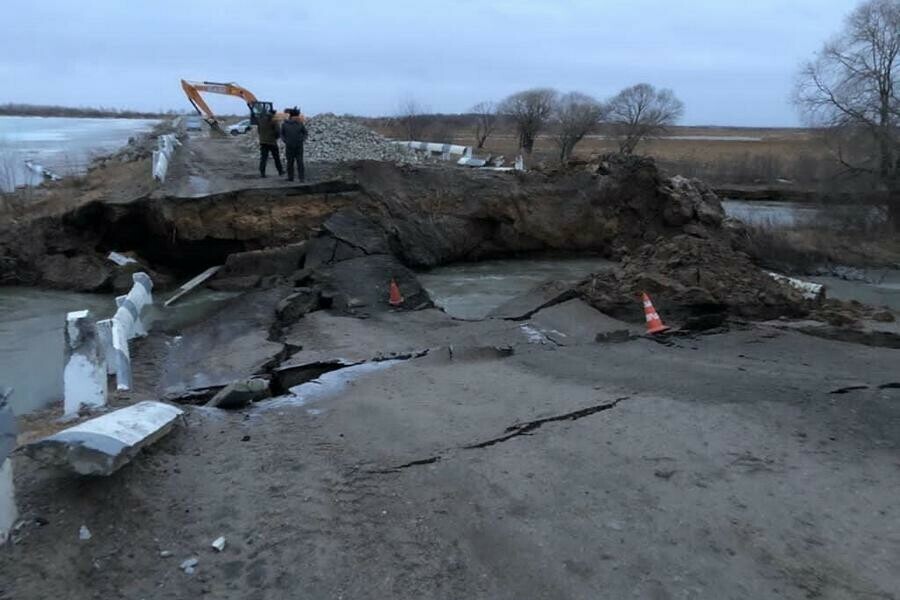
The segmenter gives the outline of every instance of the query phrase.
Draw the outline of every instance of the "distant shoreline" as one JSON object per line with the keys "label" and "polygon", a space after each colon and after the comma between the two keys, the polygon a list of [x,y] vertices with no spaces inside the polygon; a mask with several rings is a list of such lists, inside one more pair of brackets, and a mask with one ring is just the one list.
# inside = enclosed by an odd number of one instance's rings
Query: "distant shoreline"
{"label": "distant shoreline", "polygon": [[177,117],[179,115],[173,111],[161,113],[157,112],[147,112],[106,108],[79,108],[49,105],[35,105],[16,103],[0,104],[0,116],[33,117],[54,117],[87,118],[132,119],[159,119]]}

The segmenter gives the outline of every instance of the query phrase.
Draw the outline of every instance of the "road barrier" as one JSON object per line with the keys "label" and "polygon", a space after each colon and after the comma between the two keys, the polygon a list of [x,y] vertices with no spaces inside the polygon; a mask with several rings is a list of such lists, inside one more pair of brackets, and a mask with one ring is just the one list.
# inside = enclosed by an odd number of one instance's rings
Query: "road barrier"
{"label": "road barrier", "polygon": [[394,143],[402,147],[417,151],[424,152],[434,156],[439,156],[446,160],[450,160],[451,155],[460,155],[466,157],[472,157],[472,147],[459,145],[423,142],[415,141],[399,141]]}
{"label": "road barrier", "polygon": [[128,294],[116,298],[117,310],[112,318],[94,322],[89,311],[78,311],[67,314],[64,378],[64,413],[68,415],[77,414],[82,407],[94,408],[106,405],[108,395],[107,376],[115,373],[117,389],[123,391],[130,389],[132,384],[132,372],[130,359],[129,340],[146,335],[147,329],[143,319],[144,310],[153,303],[152,292],[153,282],[145,272],[133,273],[133,285]]}
{"label": "road barrier", "polygon": [[152,167],[153,178],[162,184],[165,180],[170,159],[174,153],[177,146],[181,145],[175,134],[165,134],[158,137],[158,150],[153,152]]}
{"label": "road barrier", "polygon": [[14,495],[12,464],[9,456],[15,447],[16,441],[16,432],[15,423],[11,408],[5,403],[11,393],[10,389],[0,388],[0,545],[5,543],[18,515]]}

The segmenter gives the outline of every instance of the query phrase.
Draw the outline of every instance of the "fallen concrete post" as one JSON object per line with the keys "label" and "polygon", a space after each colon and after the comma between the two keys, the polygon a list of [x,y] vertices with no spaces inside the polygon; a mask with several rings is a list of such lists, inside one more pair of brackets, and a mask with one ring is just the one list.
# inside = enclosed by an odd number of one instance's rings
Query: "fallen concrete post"
{"label": "fallen concrete post", "polygon": [[777,281],[785,283],[798,290],[806,299],[819,301],[825,299],[825,285],[805,281],[768,271],[768,275]]}
{"label": "fallen concrete post", "polygon": [[77,414],[82,407],[95,408],[105,406],[107,402],[107,373],[106,358],[96,328],[88,310],[67,313],[65,333],[64,399],[64,416]]}
{"label": "fallen concrete post", "polygon": [[61,467],[83,475],[110,475],[126,464],[140,451],[163,437],[173,428],[177,418],[184,413],[180,409],[164,403],[152,401],[144,401],[90,420],[25,446],[25,452],[34,459],[49,465]]}
{"label": "fallen concrete post", "polygon": [[164,302],[164,306],[168,307],[169,306],[194,289],[209,279],[219,271],[223,267],[220,265],[218,266],[214,266],[207,269],[181,286],[179,288],[169,299]]}
{"label": "fallen concrete post", "polygon": [[449,160],[452,155],[460,155],[466,157],[472,157],[472,150],[471,146],[466,146],[450,144],[433,143],[416,141],[398,141],[394,144],[413,150],[427,153],[436,156],[441,156],[443,160]]}
{"label": "fallen concrete post", "polygon": [[10,532],[18,516],[14,491],[12,462],[8,457],[16,445],[16,431],[14,418],[11,410],[6,401],[12,391],[7,388],[0,388],[0,546],[7,541]]}

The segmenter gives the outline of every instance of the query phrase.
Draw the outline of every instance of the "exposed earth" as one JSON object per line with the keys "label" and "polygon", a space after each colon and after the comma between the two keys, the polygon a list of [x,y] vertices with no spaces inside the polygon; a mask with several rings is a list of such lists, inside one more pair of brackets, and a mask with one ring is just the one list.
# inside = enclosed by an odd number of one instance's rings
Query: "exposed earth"
{"label": "exposed earth", "polygon": [[[102,258],[110,250],[130,252],[164,289],[212,265],[224,265],[208,286],[242,292],[214,313],[172,329],[155,330],[133,345],[135,388],[114,405],[155,398],[179,403],[187,413],[182,425],[110,478],[80,479],[42,467],[21,453],[14,454],[21,524],[0,554],[0,598],[605,598],[898,598],[900,458],[900,331],[891,310],[811,299],[764,273],[744,251],[738,226],[725,220],[717,196],[699,181],[666,177],[648,160],[615,158],[554,172],[502,173],[372,161],[315,164],[304,186],[251,178],[255,158],[238,139],[187,138],[169,184],[125,202],[94,198],[20,219],[0,243],[6,276],[46,286],[112,291],[129,279]],[[548,282],[496,308],[486,319],[462,321],[440,311],[418,281],[415,270],[459,261],[548,251],[595,254],[618,263],[575,285]],[[252,376],[269,382],[263,396],[230,411],[205,405],[220,389]],[[645,336],[639,291],[648,291],[673,333]],[[23,419],[20,443],[63,426],[46,414]],[[387,304],[391,277],[405,296],[399,308]],[[199,560],[193,575],[178,566],[191,557]],[[222,553],[209,547],[221,535],[227,540]],[[78,539],[83,524],[92,537]]]}

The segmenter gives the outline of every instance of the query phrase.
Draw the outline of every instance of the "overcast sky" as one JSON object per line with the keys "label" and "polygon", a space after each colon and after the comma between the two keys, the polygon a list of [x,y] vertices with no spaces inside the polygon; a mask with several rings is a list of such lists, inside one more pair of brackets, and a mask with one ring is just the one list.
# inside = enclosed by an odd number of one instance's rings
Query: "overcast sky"
{"label": "overcast sky", "polygon": [[[841,27],[843,17],[858,3],[854,0],[430,0],[294,0],[286,3],[263,0],[4,0],[0,30],[0,101],[89,106],[99,105],[151,110],[189,107],[179,85],[179,78],[237,82],[279,107],[297,104],[308,114],[327,112],[375,115],[395,113],[401,98],[413,97],[435,112],[462,112],[480,100],[499,99],[512,92],[532,86],[551,86],[563,91],[577,90],[604,98],[629,85],[643,81],[673,89],[686,105],[684,123],[761,126],[797,125],[798,120],[788,98],[796,67]],[[212,99],[214,110],[242,113],[238,99]]]}

